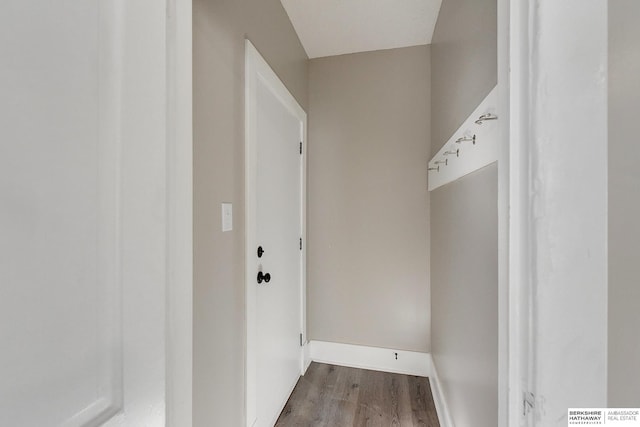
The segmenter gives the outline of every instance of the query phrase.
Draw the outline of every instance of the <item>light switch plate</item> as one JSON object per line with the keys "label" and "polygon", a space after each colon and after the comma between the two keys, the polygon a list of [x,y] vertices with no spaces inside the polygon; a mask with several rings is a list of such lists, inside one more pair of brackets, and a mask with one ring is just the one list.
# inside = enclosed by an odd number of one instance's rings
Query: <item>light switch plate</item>
{"label": "light switch plate", "polygon": [[222,203],[222,232],[232,231],[233,227],[232,203]]}

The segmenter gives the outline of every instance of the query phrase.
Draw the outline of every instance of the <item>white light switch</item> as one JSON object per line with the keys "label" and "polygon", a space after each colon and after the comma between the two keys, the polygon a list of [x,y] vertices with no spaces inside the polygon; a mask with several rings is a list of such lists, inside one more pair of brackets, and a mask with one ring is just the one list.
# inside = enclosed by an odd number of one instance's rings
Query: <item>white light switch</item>
{"label": "white light switch", "polygon": [[222,203],[222,231],[224,232],[231,231],[233,227],[232,204],[230,203]]}

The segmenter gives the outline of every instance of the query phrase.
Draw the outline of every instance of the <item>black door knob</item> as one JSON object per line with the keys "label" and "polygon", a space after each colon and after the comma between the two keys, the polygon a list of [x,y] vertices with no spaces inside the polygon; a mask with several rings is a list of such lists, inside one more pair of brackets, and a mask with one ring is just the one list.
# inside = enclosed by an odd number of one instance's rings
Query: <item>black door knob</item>
{"label": "black door knob", "polygon": [[271,277],[269,273],[263,274],[262,272],[258,272],[257,279],[257,283],[260,284],[264,281],[265,283],[269,283]]}
{"label": "black door knob", "polygon": [[258,258],[261,258],[265,251],[263,250],[262,246],[259,246],[257,250],[257,254]]}

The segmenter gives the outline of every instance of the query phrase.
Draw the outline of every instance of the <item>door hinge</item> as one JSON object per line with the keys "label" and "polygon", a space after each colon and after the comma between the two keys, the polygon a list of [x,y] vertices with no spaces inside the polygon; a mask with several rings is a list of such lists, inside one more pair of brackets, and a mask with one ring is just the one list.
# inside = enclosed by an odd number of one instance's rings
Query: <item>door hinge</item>
{"label": "door hinge", "polygon": [[303,334],[301,333],[299,335],[300,341],[300,345],[302,348],[303,344]]}
{"label": "door hinge", "polygon": [[299,249],[302,250],[302,243],[303,245],[302,241],[302,238],[300,238],[299,241]]}
{"label": "door hinge", "polygon": [[529,392],[523,392],[523,416],[526,417],[535,407],[535,396],[533,393]]}
{"label": "door hinge", "polygon": [[302,142],[300,142],[299,145],[299,151],[301,155],[302,153]]}

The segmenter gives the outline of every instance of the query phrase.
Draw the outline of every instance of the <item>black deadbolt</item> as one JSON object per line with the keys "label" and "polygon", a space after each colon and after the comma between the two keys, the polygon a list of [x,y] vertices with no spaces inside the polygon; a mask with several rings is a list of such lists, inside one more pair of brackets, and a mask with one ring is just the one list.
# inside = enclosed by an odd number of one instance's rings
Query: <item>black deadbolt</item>
{"label": "black deadbolt", "polygon": [[257,283],[260,284],[264,281],[265,283],[269,283],[271,277],[269,273],[263,274],[262,272],[258,272],[257,279]]}
{"label": "black deadbolt", "polygon": [[257,254],[258,258],[261,258],[265,251],[263,250],[262,246],[259,246],[257,250]]}

